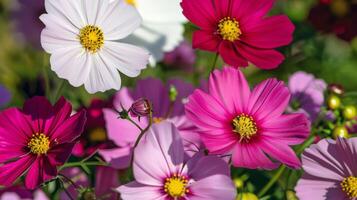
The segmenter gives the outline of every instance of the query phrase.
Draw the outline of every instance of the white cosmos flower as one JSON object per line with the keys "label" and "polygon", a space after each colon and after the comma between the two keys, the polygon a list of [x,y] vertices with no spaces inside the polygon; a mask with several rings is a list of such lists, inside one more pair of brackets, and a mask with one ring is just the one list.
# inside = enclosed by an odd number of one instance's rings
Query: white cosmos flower
{"label": "white cosmos flower", "polygon": [[46,25],[45,29],[41,32],[41,43],[46,52],[52,54],[50,60],[52,70],[56,72],[59,77],[66,79],[74,86],[78,87],[84,84],[86,90],[90,93],[112,89],[120,90],[121,84],[121,79],[118,70],[122,73],[130,77],[134,77],[138,76],[148,63],[149,53],[145,50],[135,46],[118,42],[133,32],[139,27],[142,20],[136,9],[121,0],[112,1],[108,0],[45,0],[45,6],[47,13],[40,16],[41,21]]}
{"label": "white cosmos flower", "polygon": [[183,39],[184,28],[183,23],[187,22],[187,19],[183,16],[181,7],[180,6],[180,2],[183,0],[126,0],[126,2],[130,4],[135,6],[138,10],[143,19],[142,26],[126,39],[126,41],[131,42],[136,45],[144,47],[149,50],[152,55],[150,59],[150,64],[155,65],[157,61],[161,61],[164,56],[164,52],[168,52],[173,50],[174,48],[178,46]]}

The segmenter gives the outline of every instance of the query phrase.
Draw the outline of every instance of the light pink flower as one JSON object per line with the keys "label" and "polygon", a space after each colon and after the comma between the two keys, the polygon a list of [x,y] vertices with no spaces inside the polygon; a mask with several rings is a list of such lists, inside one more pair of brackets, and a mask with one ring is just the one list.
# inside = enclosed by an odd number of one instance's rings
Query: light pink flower
{"label": "light pink flower", "polygon": [[309,134],[309,122],[304,114],[283,114],[289,102],[290,94],[284,83],[275,79],[269,79],[259,84],[251,91],[247,82],[242,72],[233,68],[226,67],[221,71],[215,69],[209,80],[209,92],[207,93],[197,89],[189,98],[189,102],[185,105],[187,117],[200,128],[199,132],[202,140],[210,152],[216,154],[232,154],[233,165],[237,167],[273,169],[279,165],[279,161],[291,167],[296,168],[301,165],[299,160],[289,145],[296,145],[302,143]]}
{"label": "light pink flower", "polygon": [[[153,111],[154,122],[159,122],[165,119],[175,124],[180,132],[184,140],[185,147],[196,150],[200,143],[199,137],[196,132],[196,127],[186,118],[183,103],[188,96],[192,93],[194,89],[192,85],[184,82],[178,79],[169,80],[165,86],[160,80],[152,78],[144,79],[139,81],[135,89],[123,88],[115,95],[113,105],[116,110],[121,111],[121,104],[125,108],[130,108],[134,101],[140,98],[145,98],[151,102]],[[128,168],[131,156],[132,148],[140,132],[140,130],[130,122],[128,120],[118,119],[118,112],[111,109],[104,109],[104,115],[109,139],[113,141],[119,148],[104,150],[100,150],[100,153],[107,162],[111,163],[112,166],[118,168]],[[170,86],[174,86],[178,92],[178,95],[175,102],[170,106],[169,92]],[[144,129],[148,123],[148,118],[142,117],[140,121],[136,118],[132,119]]]}
{"label": "light pink flower", "polygon": [[173,124],[166,122],[153,125],[140,142],[139,146],[135,150],[133,169],[134,173],[135,181],[117,188],[123,200],[136,200],[140,199],[151,200],[176,200],[180,199],[193,200],[234,200],[236,195],[236,190],[229,176],[229,167],[224,161],[214,156],[204,156],[199,153],[185,161],[185,154],[181,137],[177,129]]}
{"label": "light pink flower", "polygon": [[83,130],[86,119],[84,109],[71,117],[72,106],[62,97],[53,107],[45,97],[35,97],[26,101],[22,110],[17,108],[10,108],[5,110],[0,113],[0,185],[9,186],[18,178],[26,173],[25,186],[29,189],[34,189],[44,182],[53,179],[57,174],[57,167],[63,165],[67,160],[70,155],[75,142],[73,141],[79,137]]}

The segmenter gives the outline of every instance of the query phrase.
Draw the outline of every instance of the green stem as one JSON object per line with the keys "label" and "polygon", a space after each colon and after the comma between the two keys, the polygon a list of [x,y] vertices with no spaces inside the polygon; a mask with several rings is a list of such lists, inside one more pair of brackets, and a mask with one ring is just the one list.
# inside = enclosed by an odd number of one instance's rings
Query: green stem
{"label": "green stem", "polygon": [[[258,194],[258,197],[261,197],[265,195],[268,191],[279,179],[282,174],[283,174],[287,167],[285,165],[281,165],[275,174],[270,180],[261,190]],[[306,148],[312,144],[314,142],[315,138],[315,134],[311,134],[307,140],[299,147],[297,151],[296,150],[297,155],[300,155],[304,150]]]}
{"label": "green stem", "polygon": [[56,91],[53,96],[52,103],[55,103],[59,98],[65,85],[65,80],[63,79],[62,78],[61,82],[60,82],[58,87]]}
{"label": "green stem", "polygon": [[149,119],[149,123],[145,129],[141,131],[141,132],[136,141],[134,145],[134,149],[136,148],[139,143],[141,139],[147,131],[151,126],[153,122],[152,112],[150,112]]}
{"label": "green stem", "polygon": [[78,162],[66,163],[60,167],[58,171],[60,171],[66,168],[73,167],[80,167],[84,165],[87,166],[107,166],[107,164],[102,162],[94,161],[90,162]]}
{"label": "green stem", "polygon": [[136,122],[132,120],[130,116],[129,116],[125,119],[129,121],[134,125],[142,132],[143,130]]}
{"label": "green stem", "polygon": [[213,72],[216,66],[216,62],[217,64],[219,54],[217,52],[216,55],[215,55],[213,63],[211,67],[210,72],[211,74]]}

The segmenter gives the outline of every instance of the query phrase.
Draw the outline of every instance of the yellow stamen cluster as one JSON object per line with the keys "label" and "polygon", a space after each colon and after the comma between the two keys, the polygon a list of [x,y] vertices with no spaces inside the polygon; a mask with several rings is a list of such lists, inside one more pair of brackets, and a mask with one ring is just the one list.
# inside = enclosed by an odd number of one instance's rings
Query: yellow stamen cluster
{"label": "yellow stamen cluster", "polygon": [[172,177],[168,178],[166,178],[164,186],[164,191],[169,195],[174,198],[179,198],[185,196],[185,194],[189,193],[189,189],[187,189],[188,181],[188,180],[185,176],[177,175],[179,174],[174,174]]}
{"label": "yellow stamen cluster", "polygon": [[240,114],[240,115],[233,119],[232,124],[233,128],[233,132],[238,134],[240,137],[240,142],[244,140],[247,141],[252,137],[257,134],[258,130],[257,126],[254,120],[251,116],[244,114]]}
{"label": "yellow stamen cluster", "polygon": [[218,32],[224,40],[229,40],[227,41],[233,42],[239,39],[239,38],[242,33],[240,28],[239,23],[236,19],[228,17],[225,17],[219,21],[218,28]]}
{"label": "yellow stamen cluster", "polygon": [[95,26],[89,25],[87,25],[80,30],[79,37],[80,43],[86,51],[88,51],[92,53],[96,53],[102,47],[104,43],[104,34],[101,29]]}
{"label": "yellow stamen cluster", "polygon": [[42,133],[35,133],[37,134],[33,134],[30,140],[27,145],[27,146],[30,150],[31,153],[39,155],[44,154],[46,154],[50,148],[50,141],[48,137]]}
{"label": "yellow stamen cluster", "polygon": [[136,0],[126,0],[127,3],[135,7],[136,5]]}
{"label": "yellow stamen cluster", "polygon": [[351,177],[344,178],[344,179],[341,183],[342,190],[352,199],[357,197],[357,177],[349,176]]}
{"label": "yellow stamen cluster", "polygon": [[101,142],[106,140],[107,138],[105,130],[102,128],[95,128],[91,130],[90,129],[89,136],[89,140],[92,142]]}
{"label": "yellow stamen cluster", "polygon": [[154,123],[159,123],[163,121],[164,119],[165,118],[158,117],[154,117],[153,120]]}

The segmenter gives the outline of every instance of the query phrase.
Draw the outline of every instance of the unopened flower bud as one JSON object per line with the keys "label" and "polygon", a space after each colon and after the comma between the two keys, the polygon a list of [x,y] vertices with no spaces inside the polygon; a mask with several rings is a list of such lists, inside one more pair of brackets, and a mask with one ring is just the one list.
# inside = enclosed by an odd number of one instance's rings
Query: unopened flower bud
{"label": "unopened flower bud", "polygon": [[343,110],[343,115],[347,120],[351,120],[355,118],[357,114],[357,111],[355,106],[349,105],[350,106],[346,106]]}
{"label": "unopened flower bud", "polygon": [[236,187],[236,188],[241,189],[239,188],[243,188],[244,184],[244,181],[240,178],[236,178],[234,179],[234,183]]}
{"label": "unopened flower bud", "polygon": [[340,95],[344,94],[345,90],[344,92],[344,87],[342,85],[338,84],[329,84],[328,87],[329,92],[334,93],[332,94]]}
{"label": "unopened flower bud", "polygon": [[169,93],[169,97],[171,102],[175,102],[178,95],[178,92],[175,86],[171,85],[170,88]]}
{"label": "unopened flower bud", "polygon": [[334,128],[333,133],[333,138],[336,139],[339,137],[342,138],[348,138],[349,136],[349,134],[347,128],[344,126],[338,126]]}
{"label": "unopened flower bud", "polygon": [[298,200],[298,199],[294,191],[288,190],[286,193],[286,199],[289,200]]}
{"label": "unopened flower bud", "polygon": [[129,112],[132,117],[144,117],[149,115],[151,111],[151,105],[149,101],[149,100],[143,98],[139,98],[141,99],[136,100],[132,105],[129,110]]}
{"label": "unopened flower bud", "polygon": [[97,198],[93,190],[94,189],[87,188],[85,188],[81,190],[80,193],[79,197],[77,198],[80,200],[96,200]]}
{"label": "unopened flower bud", "polygon": [[334,110],[339,108],[341,104],[341,101],[339,97],[334,95],[331,95],[327,100],[327,102],[328,108]]}

